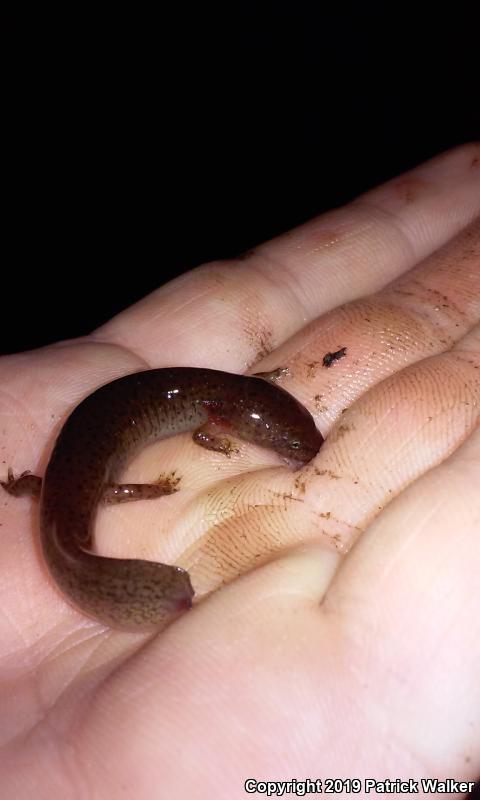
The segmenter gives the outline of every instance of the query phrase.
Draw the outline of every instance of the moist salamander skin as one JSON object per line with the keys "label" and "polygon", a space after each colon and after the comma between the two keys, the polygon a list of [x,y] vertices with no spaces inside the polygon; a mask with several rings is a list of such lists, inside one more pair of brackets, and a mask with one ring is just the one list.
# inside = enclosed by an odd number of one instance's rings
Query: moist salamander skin
{"label": "moist salamander skin", "polygon": [[[107,488],[114,485],[126,463],[138,449],[154,441],[191,430],[196,443],[211,449],[224,450],[225,432],[276,451],[283,457],[300,465],[307,463],[316,455],[323,441],[309,412],[289,392],[259,377],[238,375],[209,369],[185,367],[158,369],[131,374],[104,385],[83,400],[73,411],[62,428],[54,447],[43,480],[40,499],[41,546],[47,566],[55,582],[72,603],[88,615],[114,628],[130,630],[146,630],[163,626],[181,611],[190,607],[194,593],[188,573],[179,567],[135,559],[117,559],[96,555],[91,550],[96,509]],[[142,486],[131,485],[131,499],[158,496],[153,486],[151,494],[142,492]],[[1,484],[12,494],[19,494],[21,478]]]}

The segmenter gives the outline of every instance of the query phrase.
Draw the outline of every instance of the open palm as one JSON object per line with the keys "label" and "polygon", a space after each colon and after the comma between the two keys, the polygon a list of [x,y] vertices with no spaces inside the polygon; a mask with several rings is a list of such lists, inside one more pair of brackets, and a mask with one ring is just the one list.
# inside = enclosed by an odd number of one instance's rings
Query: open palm
{"label": "open palm", "polygon": [[[480,773],[480,426],[480,149],[472,144],[450,152],[368,194],[229,263],[214,262],[171,282],[85,338],[3,358],[0,364],[0,439],[3,479],[8,467],[43,474],[54,438],[73,406],[98,386],[130,371],[167,366],[202,366],[242,373],[284,368],[277,381],[307,406],[327,440],[315,459],[300,471],[289,470],[273,452],[238,442],[230,457],[200,449],[187,433],[146,448],[127,469],[125,479],[143,482],[175,470],[179,491],[164,498],[99,509],[95,545],[101,554],[175,563],[189,570],[197,599],[194,608],[154,637],[113,631],[88,619],[68,604],[50,580],[38,548],[37,503],[1,494],[0,517],[2,548],[0,636],[0,781],[5,797],[245,798],[245,781],[342,778],[455,778],[473,781]],[[345,355],[326,367],[323,356],[343,348]]]}

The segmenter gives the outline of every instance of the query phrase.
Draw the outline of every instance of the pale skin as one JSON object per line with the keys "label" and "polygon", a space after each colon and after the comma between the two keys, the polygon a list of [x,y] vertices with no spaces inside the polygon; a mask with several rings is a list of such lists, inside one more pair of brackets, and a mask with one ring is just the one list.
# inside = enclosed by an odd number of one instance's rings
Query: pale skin
{"label": "pale skin", "polygon": [[[169,798],[243,798],[245,779],[451,777],[474,782],[480,775],[480,216],[480,143],[446,153],[353,202],[261,246],[236,262],[207,264],[160,289],[87,337],[0,360],[0,479],[6,478],[8,467],[43,474],[55,436],[74,405],[100,384],[134,370],[174,365],[203,366],[235,372],[266,372],[284,367],[277,381],[309,408],[327,441],[314,461],[295,473],[273,453],[235,441],[229,456],[200,449],[187,433],[153,446],[137,457],[125,473],[125,481],[144,482],[175,472],[179,490],[170,496],[100,509],[96,529],[97,551],[114,557],[139,557],[181,565],[190,571],[197,598],[194,608],[155,636],[111,631],[72,608],[49,579],[38,550],[37,501],[0,495],[1,574],[0,637],[0,785],[8,798],[152,798],[154,790]],[[322,357],[345,347],[345,355],[325,368]]]}

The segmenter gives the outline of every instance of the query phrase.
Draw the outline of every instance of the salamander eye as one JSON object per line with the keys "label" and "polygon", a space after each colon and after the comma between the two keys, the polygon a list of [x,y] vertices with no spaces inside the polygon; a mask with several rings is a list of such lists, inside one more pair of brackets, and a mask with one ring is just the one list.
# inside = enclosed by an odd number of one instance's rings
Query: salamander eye
{"label": "salamander eye", "polygon": [[292,440],[289,444],[290,449],[298,450],[301,446],[301,445],[300,441],[296,440]]}

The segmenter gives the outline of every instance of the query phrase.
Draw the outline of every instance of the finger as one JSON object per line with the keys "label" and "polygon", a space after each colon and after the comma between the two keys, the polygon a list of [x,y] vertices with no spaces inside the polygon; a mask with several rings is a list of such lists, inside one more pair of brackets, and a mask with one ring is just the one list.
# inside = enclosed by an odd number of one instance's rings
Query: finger
{"label": "finger", "polygon": [[366,533],[343,564],[326,597],[321,612],[331,619],[332,625],[340,625],[355,651],[356,670],[366,678],[364,699],[375,715],[381,707],[387,708],[397,741],[410,742],[421,763],[441,764],[446,773],[460,771],[474,779],[480,758],[480,615],[480,585],[478,579],[480,567],[480,427],[477,423],[476,430],[456,452],[440,465],[426,474],[401,495]]}
{"label": "finger", "polygon": [[380,289],[452,237],[480,212],[480,191],[479,144],[471,144],[444,154],[373,191],[343,209],[335,210],[259,247],[249,259],[230,262],[214,262],[189,273],[166,285],[118,316],[94,333],[94,339],[129,347],[152,365],[160,366],[169,364],[204,365],[240,371],[274,349],[311,320],[337,305]]}

